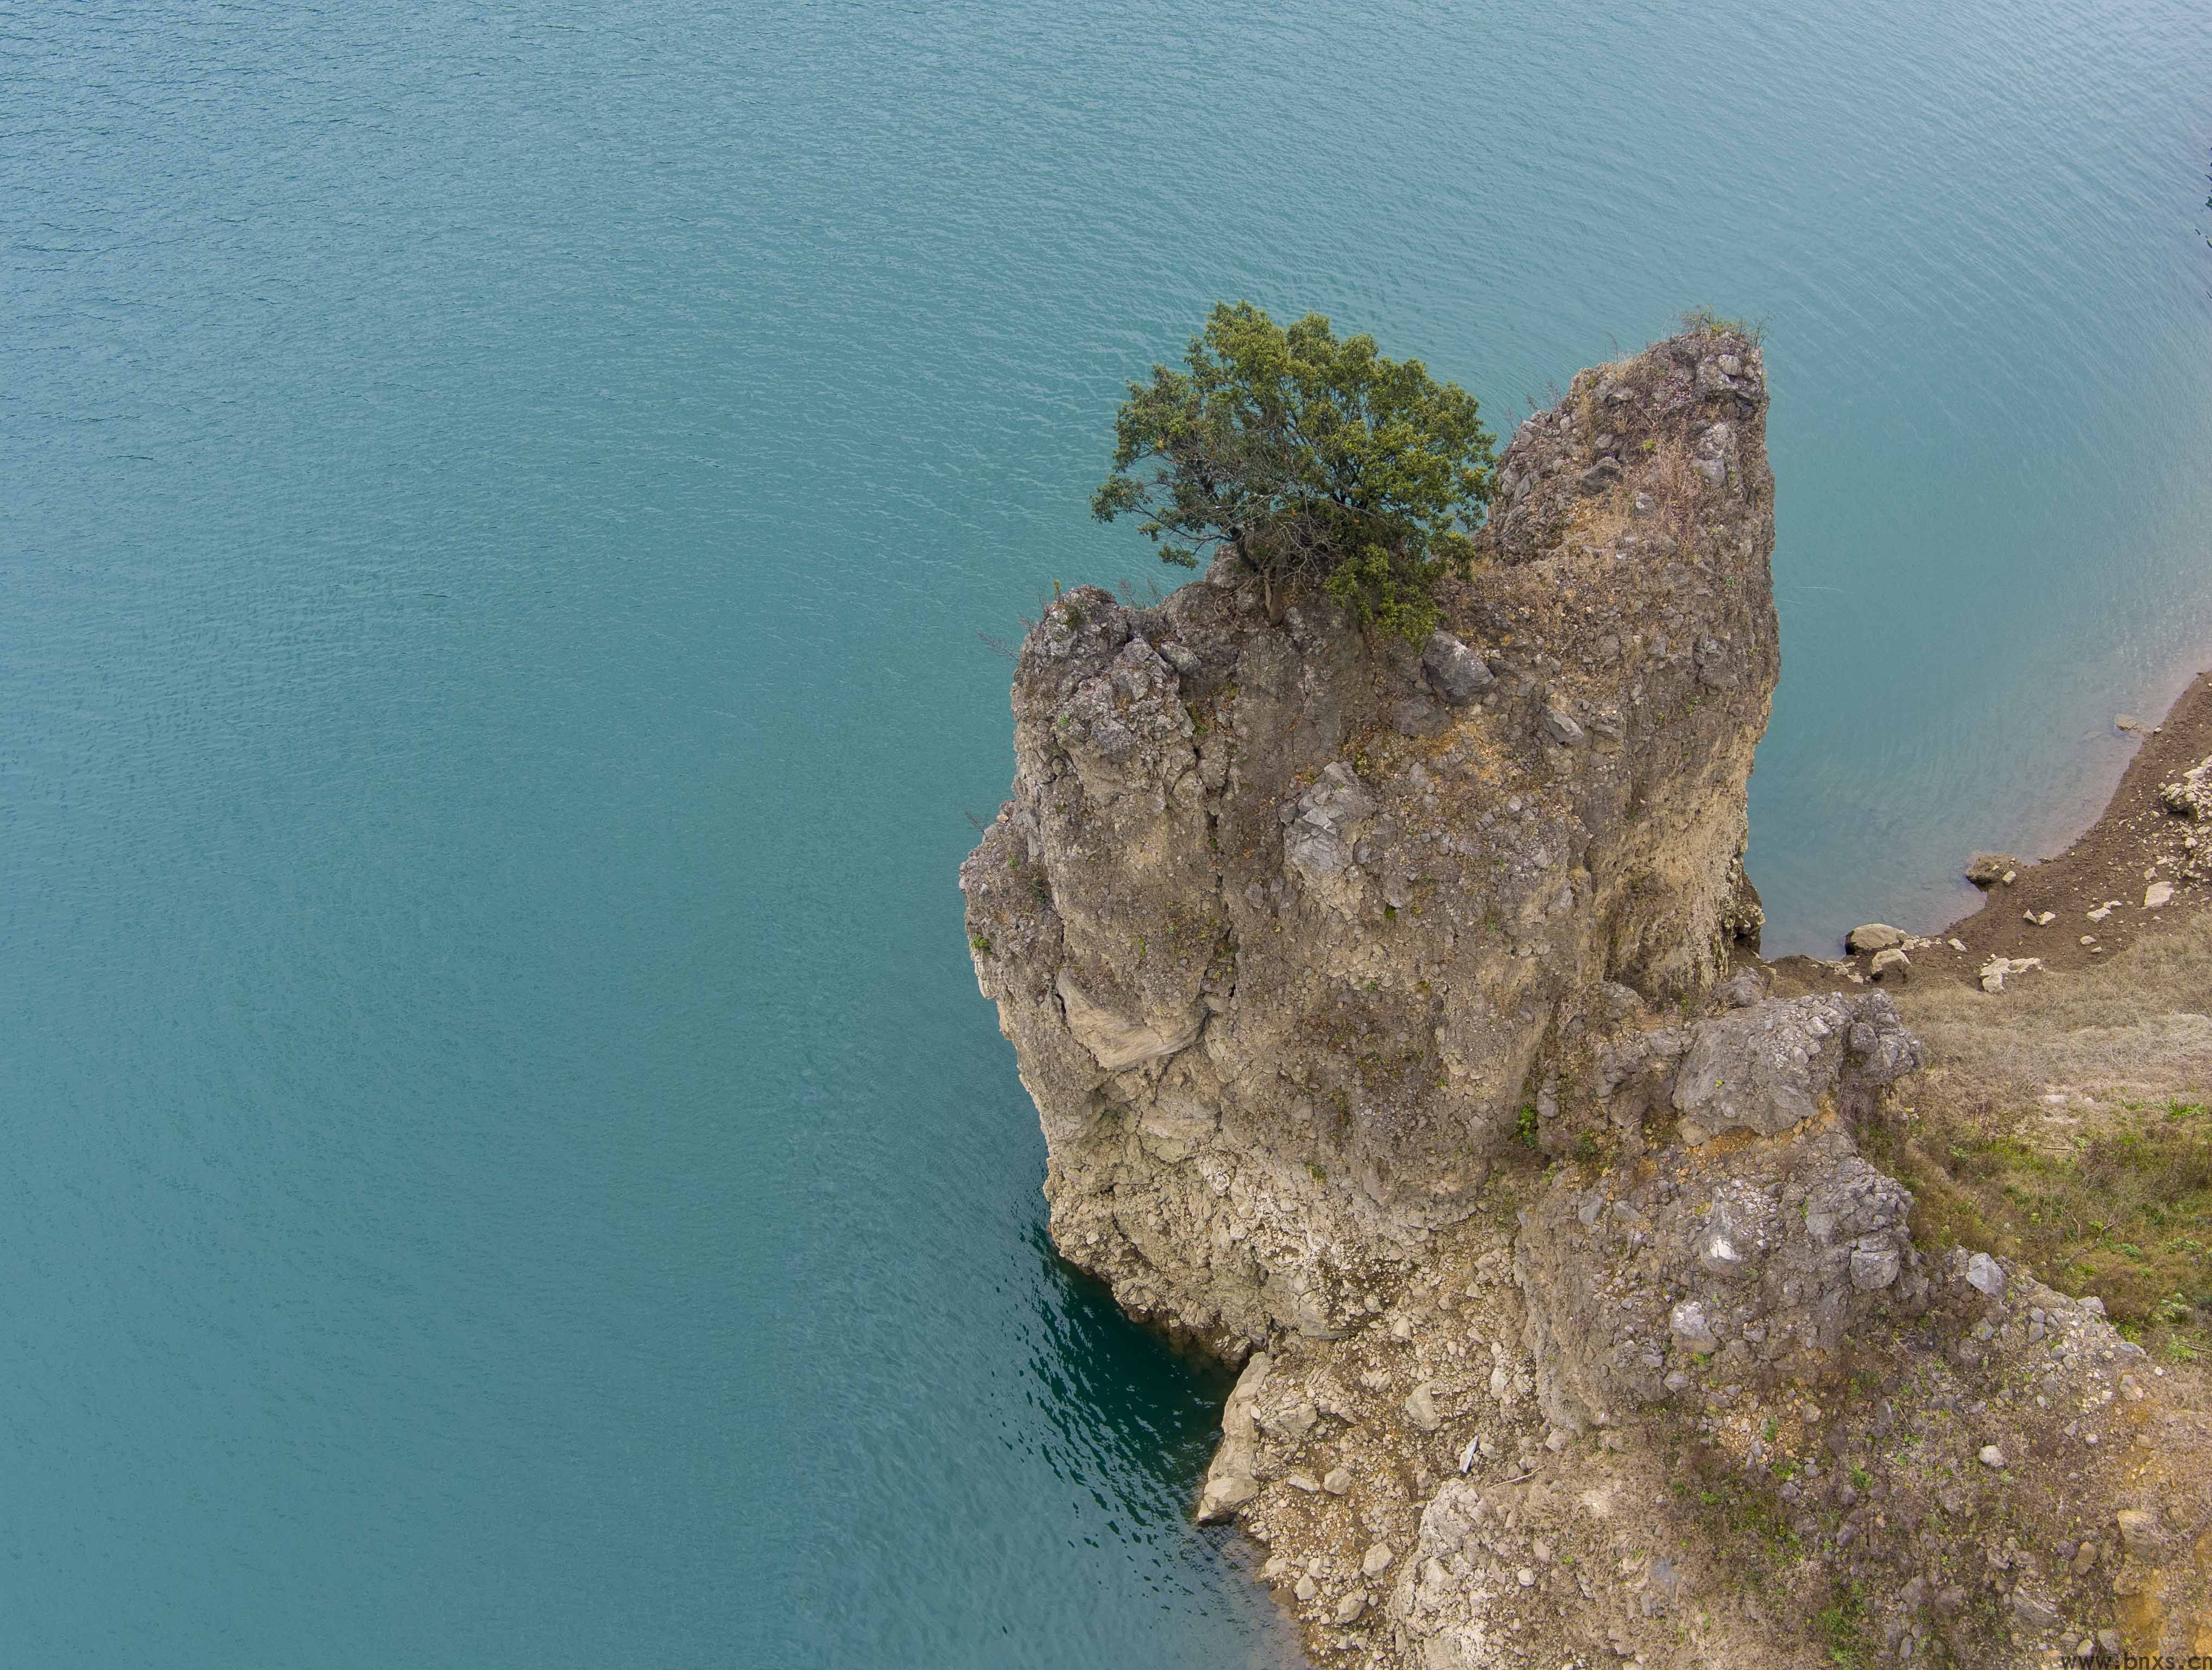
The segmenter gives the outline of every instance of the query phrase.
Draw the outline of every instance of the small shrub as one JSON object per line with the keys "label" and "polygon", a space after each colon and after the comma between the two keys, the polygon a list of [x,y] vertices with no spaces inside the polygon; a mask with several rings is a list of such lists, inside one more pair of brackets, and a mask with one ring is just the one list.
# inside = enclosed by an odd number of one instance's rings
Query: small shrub
{"label": "small shrub", "polygon": [[1815,1626],[1827,1647],[1830,1661],[1845,1670],[1853,1670],[1866,1661],[1866,1646],[1863,1637],[1865,1611],[1863,1585],[1855,1581],[1848,1584],[1838,1583],[1830,1603],[1815,1615]]}
{"label": "small shrub", "polygon": [[1533,1150],[1537,1146],[1539,1135],[1539,1120],[1537,1109],[1533,1102],[1524,1102],[1517,1114],[1515,1129],[1516,1137],[1524,1145]]}
{"label": "small shrub", "polygon": [[1711,336],[1734,335],[1744,337],[1756,343],[1764,341],[1764,326],[1723,315],[1709,306],[1700,306],[1684,311],[1680,319],[1685,332],[1692,335]]}

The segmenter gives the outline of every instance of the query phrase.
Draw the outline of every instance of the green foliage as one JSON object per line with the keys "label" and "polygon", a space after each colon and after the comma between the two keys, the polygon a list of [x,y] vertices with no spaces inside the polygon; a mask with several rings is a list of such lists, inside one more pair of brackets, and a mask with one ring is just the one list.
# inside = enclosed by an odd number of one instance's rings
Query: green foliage
{"label": "green foliage", "polygon": [[1853,1670],[1866,1661],[1868,1647],[1863,1636],[1866,1612],[1863,1586],[1856,1581],[1847,1585],[1838,1583],[1830,1603],[1815,1615],[1815,1625],[1826,1641],[1831,1661],[1846,1670]]}
{"label": "green foliage", "polygon": [[1516,1137],[1526,1146],[1532,1149],[1537,1147],[1539,1138],[1539,1115],[1534,1102],[1524,1102],[1518,1110],[1515,1130]]}
{"label": "green foliage", "polygon": [[2021,1259],[2045,1279],[2071,1292],[2094,1291],[2103,1298],[2115,1323],[2142,1330],[2154,1344],[2167,1331],[2188,1334],[2187,1350],[2202,1350],[2211,1335],[2212,1263],[2204,1231],[2212,1226],[2212,1133],[2196,1103],[2173,1100],[2148,1105],[2124,1103],[2127,1114],[2056,1150],[2027,1141],[2015,1131],[1937,1113],[1920,1139],[1905,1142],[1891,1159],[1897,1174],[1916,1193],[1915,1231],[1924,1245],[1960,1243]]}
{"label": "green foliage", "polygon": [[1420,566],[1401,562],[1382,547],[1370,543],[1347,556],[1323,582],[1328,594],[1346,607],[1360,627],[1395,634],[1419,644],[1438,625],[1441,616],[1431,593],[1436,576]]}
{"label": "green foliage", "polygon": [[1437,624],[1434,587],[1447,573],[1467,564],[1469,538],[1492,494],[1493,438],[1479,420],[1477,402],[1455,384],[1437,382],[1419,361],[1386,359],[1366,334],[1338,339],[1326,317],[1310,313],[1285,329],[1249,302],[1216,305],[1202,334],[1191,340],[1182,370],[1155,365],[1150,383],[1133,383],[1117,415],[1113,471],[1094,496],[1093,513],[1102,521],[1133,513],[1166,562],[1194,568],[1201,554],[1224,544],[1265,583],[1271,612],[1279,615],[1293,585],[1319,582],[1364,627],[1419,640]]}
{"label": "green foliage", "polygon": [[1755,343],[1764,340],[1764,325],[1725,316],[1709,306],[1700,306],[1686,311],[1680,317],[1685,333],[1694,335],[1717,336],[1731,335],[1741,337]]}

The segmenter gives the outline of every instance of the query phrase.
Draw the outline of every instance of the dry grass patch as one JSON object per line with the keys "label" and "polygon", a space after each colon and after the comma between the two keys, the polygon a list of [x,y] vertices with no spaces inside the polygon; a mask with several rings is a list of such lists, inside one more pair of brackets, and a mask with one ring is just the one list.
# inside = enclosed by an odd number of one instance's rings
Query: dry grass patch
{"label": "dry grass patch", "polygon": [[1995,997],[1960,986],[1931,984],[1898,993],[1900,1011],[1929,1046],[1931,1063],[1879,1140],[1886,1159],[1916,1195],[1915,1234],[1928,1246],[1956,1242],[2022,1260],[2049,1284],[2072,1294],[2098,1294],[2125,1331],[2170,1360],[2192,1361],[2212,1348],[2212,921],[2195,920],[2144,940],[2100,968],[2027,976]]}

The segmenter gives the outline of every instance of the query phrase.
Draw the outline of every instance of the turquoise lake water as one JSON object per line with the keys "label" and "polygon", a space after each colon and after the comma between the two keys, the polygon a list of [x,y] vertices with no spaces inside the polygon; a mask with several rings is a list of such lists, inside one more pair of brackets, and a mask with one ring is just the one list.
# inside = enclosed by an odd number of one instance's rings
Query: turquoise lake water
{"label": "turquoise lake water", "polygon": [[1238,1667],[1285,1654],[1231,1542],[1185,1524],[1222,1394],[1055,1266],[1042,1235],[1042,1139],[964,952],[954,868],[1011,774],[1006,665],[984,649],[1055,579],[1152,577],[1136,536],[1086,520],[1121,380],[1171,351],[1216,296],[1325,312],[1469,386],[1503,427],[1552,385],[1707,302],[1768,329],[1784,674],[1753,794],[1770,950],[1820,948],[1868,916],[1931,927],[1953,911],[1967,848],[2063,841],[2125,763],[2112,713],[2153,713],[2212,652],[2212,17],[2200,3],[1550,5],[607,3],[11,7],[0,33],[0,1660],[51,1667]]}

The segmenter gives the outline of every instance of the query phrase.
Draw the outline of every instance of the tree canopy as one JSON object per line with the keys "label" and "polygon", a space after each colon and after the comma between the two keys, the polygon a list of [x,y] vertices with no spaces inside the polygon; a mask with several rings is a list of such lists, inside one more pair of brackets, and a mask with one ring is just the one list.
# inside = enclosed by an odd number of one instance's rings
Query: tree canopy
{"label": "tree canopy", "polygon": [[1133,513],[1166,562],[1194,568],[1201,554],[1224,544],[1265,583],[1270,613],[1279,617],[1293,587],[1318,583],[1348,608],[1359,624],[1420,640],[1437,623],[1435,586],[1448,571],[1463,568],[1492,489],[1493,437],[1479,422],[1477,401],[1455,384],[1436,381],[1420,361],[1383,358],[1370,335],[1337,338],[1327,317],[1310,313],[1285,329],[1249,302],[1218,303],[1184,355],[1185,370],[1155,365],[1149,383],[1132,383],[1116,416],[1113,471],[1094,495],[1093,513],[1102,521]]}

